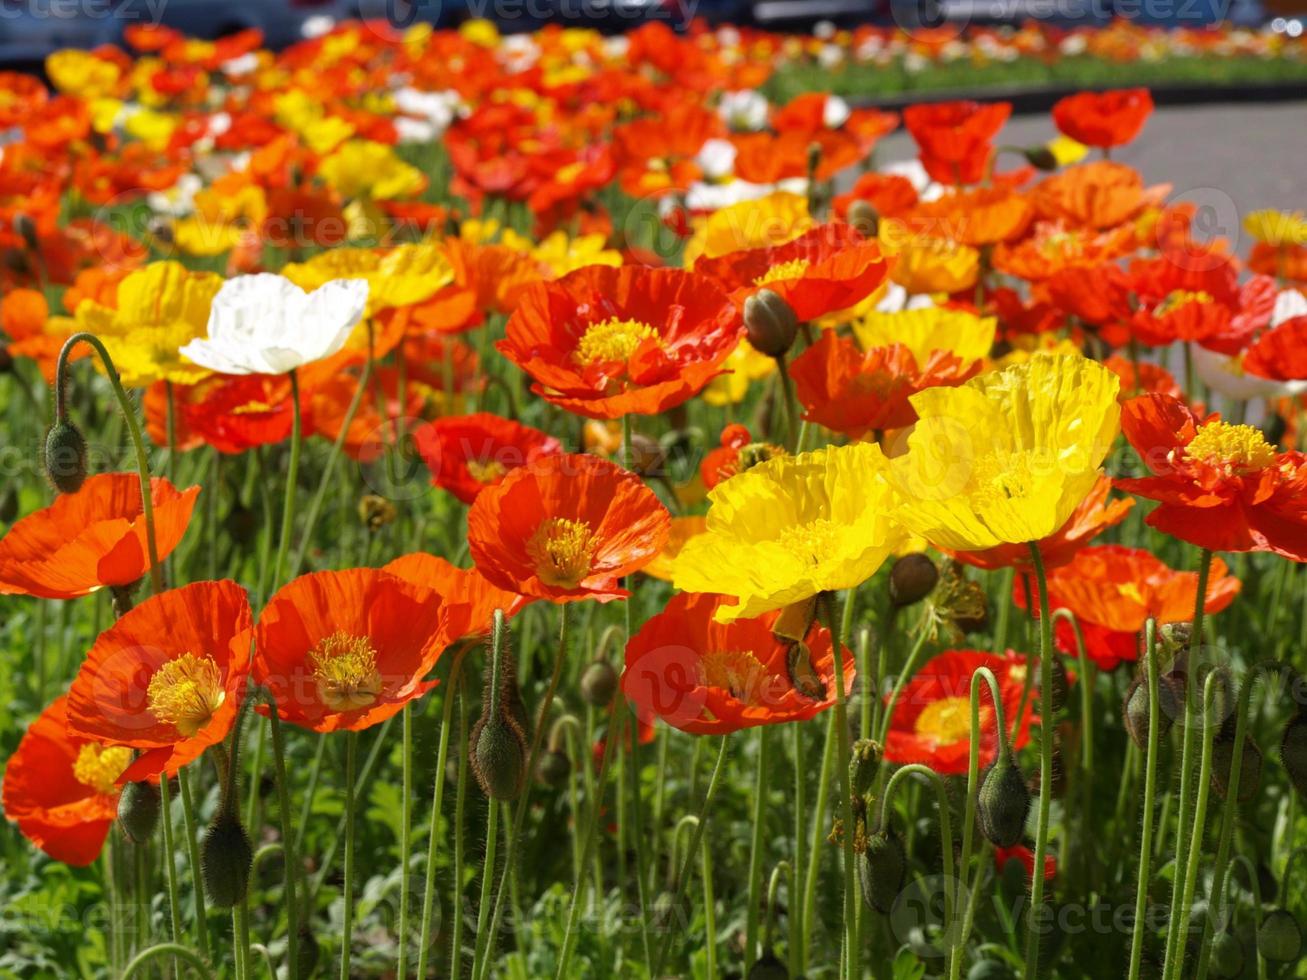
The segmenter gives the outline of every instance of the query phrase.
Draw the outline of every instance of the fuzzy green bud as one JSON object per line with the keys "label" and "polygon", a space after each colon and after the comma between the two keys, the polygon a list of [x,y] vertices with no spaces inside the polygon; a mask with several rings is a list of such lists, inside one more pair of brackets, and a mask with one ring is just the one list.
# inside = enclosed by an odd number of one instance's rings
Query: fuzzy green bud
{"label": "fuzzy green bud", "polygon": [[979,826],[985,838],[998,847],[1010,848],[1022,839],[1028,814],[1031,806],[1031,795],[1025,778],[1008,752],[1002,752],[996,764],[987,771],[977,797],[977,814]]}
{"label": "fuzzy green bud", "polygon": [[759,959],[755,962],[746,975],[746,980],[789,980],[790,976],[789,971],[772,950],[766,950]]}
{"label": "fuzzy green bud", "polygon": [[483,714],[473,729],[471,760],[473,772],[484,794],[492,800],[509,801],[516,799],[522,790],[526,766],[527,744],[524,732],[509,715]]}
{"label": "fuzzy green bud", "polygon": [[147,782],[127,782],[119,796],[117,814],[118,823],[127,837],[136,844],[143,844],[153,835],[158,824],[161,808],[161,798],[158,786]]}
{"label": "fuzzy green bud", "polygon": [[1284,769],[1294,787],[1300,795],[1307,797],[1307,717],[1301,712],[1297,712],[1285,727],[1281,742],[1281,760]]}
{"label": "fuzzy green bud", "polygon": [[241,902],[247,893],[253,858],[253,849],[247,833],[236,814],[229,809],[224,808],[219,810],[203,839],[201,850],[201,865],[205,892],[212,904],[219,908],[231,908]]}
{"label": "fuzzy green bud", "polygon": [[872,789],[879,771],[882,755],[880,743],[870,739],[859,739],[852,746],[850,769],[851,786],[854,797],[865,797]]}
{"label": "fuzzy green bud", "polygon": [[[1123,701],[1123,720],[1127,732],[1138,747],[1146,747],[1149,735],[1150,711],[1150,693],[1146,678],[1137,676],[1128,688]],[[1180,702],[1175,681],[1169,676],[1159,676],[1158,681],[1158,738],[1165,737],[1180,709]]]}
{"label": "fuzzy green bud", "polygon": [[1297,961],[1302,953],[1303,942],[1301,928],[1292,914],[1281,908],[1275,908],[1266,914],[1257,930],[1257,949],[1266,960],[1285,963]]}
{"label": "fuzzy green bud", "polygon": [[896,833],[882,831],[869,836],[864,852],[860,856],[858,866],[860,886],[864,900],[870,909],[883,914],[889,914],[902,889],[906,874],[907,862],[902,843]]}
{"label": "fuzzy green bud", "polygon": [[[1252,739],[1245,737],[1241,753],[1241,769],[1239,779],[1238,803],[1248,803],[1256,794],[1260,782],[1263,760],[1261,751]],[[1226,799],[1229,790],[1234,756],[1234,743],[1232,738],[1219,737],[1213,744],[1211,787],[1221,799]]]}
{"label": "fuzzy green bud", "polygon": [[611,664],[604,660],[595,660],[586,667],[580,679],[580,689],[583,699],[589,704],[595,707],[606,707],[612,700],[617,690],[618,676]]}
{"label": "fuzzy green bud", "polygon": [[76,425],[64,419],[55,423],[47,432],[43,456],[43,463],[48,480],[58,492],[67,494],[76,493],[84,483],[88,472],[86,440]]}
{"label": "fuzzy green bud", "polygon": [[1243,974],[1245,959],[1243,948],[1237,937],[1226,930],[1213,937],[1209,962],[1211,975],[1221,980],[1234,980]]}
{"label": "fuzzy green bud", "polygon": [[550,787],[558,787],[564,783],[571,771],[571,765],[570,760],[565,752],[554,749],[542,753],[536,768],[536,777],[541,784]]}
{"label": "fuzzy green bud", "polygon": [[865,200],[856,200],[849,206],[847,214],[848,223],[866,238],[871,239],[876,237],[878,233],[880,216],[875,207]]}

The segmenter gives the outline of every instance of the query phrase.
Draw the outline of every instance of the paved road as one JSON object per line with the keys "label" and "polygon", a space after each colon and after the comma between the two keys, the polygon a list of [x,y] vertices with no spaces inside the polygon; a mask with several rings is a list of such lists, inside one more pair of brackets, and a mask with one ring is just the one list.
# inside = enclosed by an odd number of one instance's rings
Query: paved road
{"label": "paved road", "polygon": [[[1113,157],[1138,168],[1149,184],[1171,182],[1174,197],[1200,204],[1199,224],[1208,234],[1226,236],[1234,245],[1237,253],[1246,255],[1250,244],[1240,228],[1241,215],[1264,207],[1307,212],[1307,103],[1284,103],[1271,105],[1224,105],[1160,108],[1154,113],[1140,137]],[[1056,133],[1048,117],[1035,115],[1012,118],[1000,136],[1001,142],[1024,145],[1045,141]],[[884,161],[902,159],[915,153],[907,133],[899,132],[881,143],[877,156]]]}

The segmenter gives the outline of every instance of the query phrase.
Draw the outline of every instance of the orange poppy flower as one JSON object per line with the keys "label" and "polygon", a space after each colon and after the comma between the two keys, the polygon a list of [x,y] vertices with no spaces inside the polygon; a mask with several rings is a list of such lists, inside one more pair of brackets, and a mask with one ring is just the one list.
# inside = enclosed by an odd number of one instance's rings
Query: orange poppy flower
{"label": "orange poppy flower", "polygon": [[[1064,525],[1057,532],[1037,542],[1046,568],[1054,568],[1067,564],[1081,548],[1104,530],[1121,522],[1136,502],[1130,498],[1107,501],[1112,482],[1108,476],[1101,476]],[[986,550],[966,552],[946,552],[963,563],[987,570],[1012,567],[1023,573],[1033,571],[1028,545],[1002,544]]]}
{"label": "orange poppy flower", "polygon": [[588,266],[555,281],[529,287],[507,326],[506,338],[495,347],[535,380],[532,390],[560,408],[593,418],[618,418],[627,414],[655,414],[685,402],[721,371],[721,365],[738,343],[743,328],[738,311],[712,279],[670,268]]}
{"label": "orange poppy flower", "polygon": [[1254,272],[1275,277],[1289,283],[1307,284],[1307,245],[1289,244],[1280,245],[1258,242],[1253,246],[1248,259],[1248,266]]}
{"label": "orange poppy flower", "polygon": [[531,598],[493,586],[476,568],[462,569],[435,555],[419,552],[395,558],[381,569],[420,587],[438,592],[449,605],[468,605],[468,635],[487,635],[492,628],[494,611],[501,608],[507,618],[511,618],[533,601]]}
{"label": "orange poppy flower", "polygon": [[1189,261],[1186,255],[1164,254],[1154,258],[1137,260],[1130,265],[1129,274],[1138,305],[1130,324],[1134,335],[1141,343],[1162,347],[1178,340],[1200,342],[1205,347],[1227,354],[1237,353],[1254,333],[1269,322],[1274,310],[1277,289],[1269,277],[1255,276],[1240,285],[1236,261],[1230,256],[1209,256],[1199,261]]}
{"label": "orange poppy flower", "polygon": [[1214,551],[1271,551],[1297,561],[1307,561],[1307,457],[1297,452],[1281,452],[1268,443],[1261,431],[1251,426],[1226,423],[1214,414],[1203,420],[1177,398],[1150,393],[1126,402],[1122,411],[1122,430],[1153,476],[1115,481],[1118,488],[1161,503],[1148,515],[1147,524],[1177,538]]}
{"label": "orange poppy flower", "polygon": [[711,278],[730,291],[735,304],[742,308],[746,299],[761,288],[769,289],[787,302],[800,322],[810,322],[827,314],[850,308],[869,296],[885,279],[887,265],[878,243],[866,239],[851,226],[839,222],[812,228],[792,241],[779,245],[733,252],[714,258],[702,257],[696,262],[695,271]]}
{"label": "orange poppy flower", "polygon": [[94,642],[68,694],[69,732],[77,736],[140,750],[137,759],[121,773],[118,782],[137,781],[163,773],[171,776],[229,734],[244,696],[249,668],[251,613],[245,590],[233,581],[204,581],[154,595],[123,615]]}
{"label": "orange poppy flower", "polygon": [[[135,474],[115,473],[90,476],[76,493],[59,495],[51,505],[16,522],[0,542],[0,594],[20,594],[52,599],[69,599],[83,596],[105,587],[132,586],[150,570],[139,480]],[[199,485],[180,492],[164,478],[153,478],[151,489],[158,559],[162,561],[176,548],[187,528],[200,489]]]}
{"label": "orange poppy flower", "polygon": [[1025,196],[1004,184],[970,189],[959,189],[928,202],[920,203],[900,217],[906,227],[920,234],[949,240],[976,247],[1010,241],[1024,234],[1033,217],[1033,211]]}
{"label": "orange poppy flower", "polygon": [[984,104],[968,101],[955,101],[910,106],[903,111],[903,123],[919,147],[921,160],[932,179],[947,184],[973,184],[981,181],[993,149],[992,141],[1011,114],[1011,105],[1003,102]]}
{"label": "orange poppy flower", "polygon": [[548,455],[511,471],[500,483],[481,490],[468,514],[468,544],[477,567],[488,580],[503,589],[559,603],[594,597],[602,602],[629,596],[618,584],[620,578],[643,567],[660,552],[668,535],[670,516],[653,492],[634,474],[598,457],[575,454]]}
{"label": "orange poppy flower", "polygon": [[1123,145],[1133,140],[1139,133],[1153,109],[1153,100],[1147,88],[1135,88],[1102,92],[1083,92],[1062,98],[1052,108],[1052,118],[1059,131],[1080,143],[1093,147],[1108,148]]}
{"label": "orange poppy flower", "polygon": [[1087,267],[1097,267],[1130,253],[1138,246],[1133,228],[1124,226],[1099,233],[1091,228],[1069,225],[1062,221],[1037,221],[1031,234],[1018,241],[998,243],[991,258],[996,271],[1038,283],[1065,271],[1069,277],[1078,275]]}
{"label": "orange poppy flower", "polygon": [[[658,719],[685,732],[701,735],[724,735],[747,727],[808,720],[834,705],[836,697],[833,651],[830,633],[814,621],[800,646],[772,632],[781,611],[725,624],[714,621],[714,614],[724,597],[680,592],[672,597],[663,611],[649,620],[627,644],[621,687],[643,723]],[[846,693],[852,686],[856,669],[848,647],[842,650]],[[796,680],[788,661],[795,656],[800,677]]]}
{"label": "orange poppy flower", "polygon": [[736,150],[734,172],[737,177],[755,184],[774,185],[788,179],[802,179],[808,176],[813,145],[820,149],[815,176],[819,180],[829,180],[841,171],[862,159],[865,151],[857,138],[839,131],[824,130],[813,134],[792,131],[773,134],[764,132],[735,135],[731,140]]}
{"label": "orange poppy flower", "polygon": [[710,490],[723,481],[752,466],[778,455],[783,455],[785,451],[781,446],[754,441],[746,427],[736,422],[723,427],[718,446],[706,453],[700,465],[699,474],[705,490]]}
{"label": "orange poppy flower", "polygon": [[1248,349],[1243,358],[1243,370],[1249,374],[1278,381],[1293,381],[1307,379],[1307,315],[1290,318],[1261,335]]}
{"label": "orange poppy flower", "polygon": [[945,350],[934,350],[924,365],[919,365],[911,349],[900,343],[863,352],[852,340],[836,336],[835,331],[824,331],[818,341],[796,359],[790,369],[798,399],[805,409],[803,418],[857,440],[869,432],[904,427],[918,420],[908,398],[924,388],[961,384],[980,370],[980,361],[965,362],[955,353]]}
{"label": "orange poppy flower", "polygon": [[52,702],[30,726],[6,765],[3,783],[3,806],[6,817],[17,824],[19,831],[46,854],[66,864],[79,867],[90,865],[100,854],[117,813],[118,779],[131,762],[132,750],[122,746],[106,746],[68,733],[66,695]]}
{"label": "orange poppy flower", "polygon": [[902,215],[917,204],[918,194],[912,182],[903,176],[895,174],[882,174],[873,171],[860,175],[847,193],[836,195],[831,202],[836,216],[842,220],[848,220],[849,207],[857,201],[864,201],[871,205],[879,216],[890,217]]}
{"label": "orange poppy flower", "polygon": [[[972,676],[979,667],[989,667],[997,678],[1002,699],[1005,723],[1011,731],[1016,720],[1013,748],[1017,751],[1029,741],[1030,703],[1021,718],[1017,719],[1029,663],[1026,657],[1008,651],[1004,656],[971,650],[950,650],[935,655],[903,686],[890,721],[884,747],[884,761],[898,764],[923,763],[942,775],[962,775],[968,771],[971,733],[970,690]],[[982,769],[995,763],[998,745],[992,698],[988,685],[981,685],[979,758]]]}
{"label": "orange poppy flower", "polygon": [[1113,355],[1102,362],[1121,379],[1119,400],[1123,402],[1134,396],[1147,393],[1165,394],[1177,398],[1182,398],[1183,393],[1176,379],[1163,366],[1144,361],[1134,362],[1120,355]]}
{"label": "orange poppy flower", "polygon": [[1052,221],[1062,221],[1072,226],[1104,230],[1117,227],[1136,217],[1151,203],[1157,203],[1158,192],[1146,190],[1139,173],[1126,165],[1107,161],[1097,161],[1069,167],[1042,180],[1030,193],[1030,200],[1040,218]]}
{"label": "orange poppy flower", "polygon": [[[47,301],[43,293],[35,289],[20,288],[9,291],[0,301],[0,326],[10,341],[3,347],[12,358],[29,358],[34,361],[47,381],[53,385],[59,353],[75,328],[75,323],[67,317],[51,317]],[[78,361],[90,355],[90,346],[80,345],[72,353],[70,361]]]}
{"label": "orange poppy flower", "polygon": [[417,450],[432,473],[432,483],[447,490],[464,503],[472,503],[483,488],[499,482],[509,472],[542,456],[562,452],[562,444],[551,435],[490,413],[477,413],[472,415],[444,417],[418,428],[413,434]]}
{"label": "orange poppy flower", "polygon": [[[1121,662],[1138,660],[1139,634],[1151,616],[1159,625],[1190,621],[1195,607],[1198,573],[1174,571],[1146,550],[1114,545],[1099,545],[1080,550],[1071,562],[1049,572],[1047,577],[1050,611],[1066,608],[1074,614],[1084,637],[1086,654],[1103,670],[1112,670]],[[1210,614],[1227,608],[1241,589],[1241,581],[1227,574],[1227,567],[1220,558],[1214,558],[1205,596],[1205,611]],[[1074,626],[1063,619],[1056,621],[1055,638],[1059,650],[1074,657],[1078,650]],[[1026,585],[1016,581],[1012,598],[1018,608],[1026,609]],[[1034,616],[1039,616],[1038,584],[1030,582]]]}
{"label": "orange poppy flower", "polygon": [[424,680],[445,648],[469,630],[469,607],[384,570],[360,568],[314,573],[300,577],[279,590],[264,608],[255,631],[254,679],[273,693],[280,719],[320,732],[365,729],[398,713],[406,703],[425,694],[438,682]]}

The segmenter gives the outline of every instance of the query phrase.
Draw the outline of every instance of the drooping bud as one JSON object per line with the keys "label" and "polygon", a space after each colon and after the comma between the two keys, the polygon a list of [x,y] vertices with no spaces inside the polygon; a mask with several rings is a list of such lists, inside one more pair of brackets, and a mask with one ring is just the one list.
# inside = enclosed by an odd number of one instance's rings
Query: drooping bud
{"label": "drooping bud", "polygon": [[[1241,768],[1239,778],[1238,802],[1247,803],[1255,796],[1260,783],[1263,755],[1252,738],[1244,737],[1241,753]],[[1217,738],[1213,744],[1211,783],[1212,790],[1222,799],[1226,798],[1229,790],[1234,756],[1234,740],[1223,736]]]}
{"label": "drooping bud", "polygon": [[631,471],[643,477],[659,476],[663,474],[666,462],[666,454],[658,441],[646,435],[632,434],[629,445],[629,458],[625,463]]}
{"label": "drooping bud", "polygon": [[939,580],[939,570],[926,553],[916,552],[898,558],[892,567],[889,578],[889,593],[891,603],[896,607],[901,608],[912,605],[922,600],[932,592]]}
{"label": "drooping bud", "polygon": [[870,739],[859,739],[852,746],[850,766],[850,776],[852,793],[856,797],[865,797],[871,790],[878,774],[882,757],[882,750],[879,743]]}
{"label": "drooping bud", "polygon": [[985,838],[998,847],[1007,848],[1016,845],[1023,837],[1027,818],[1031,805],[1031,795],[1025,778],[1008,751],[1001,751],[998,761],[986,773],[977,797],[977,814],[979,826]]}
{"label": "drooping bud", "polygon": [[751,346],[768,357],[781,357],[787,353],[793,344],[798,332],[798,320],[794,311],[784,299],[772,290],[763,288],[755,292],[744,303],[743,316],[747,338]]}
{"label": "drooping bud", "polygon": [[1039,170],[1046,172],[1056,170],[1058,166],[1057,157],[1047,145],[1039,145],[1023,149],[1023,154],[1029,164]]}
{"label": "drooping bud", "polygon": [[143,781],[126,783],[118,799],[117,820],[127,838],[137,844],[143,844],[153,835],[158,824],[161,808],[160,791],[156,785]]}
{"label": "drooping bud", "polygon": [[1258,929],[1256,938],[1258,950],[1265,959],[1275,962],[1296,962],[1302,953],[1303,941],[1301,929],[1294,916],[1285,909],[1277,908],[1268,912],[1264,917]]}
{"label": "drooping bud", "polygon": [[595,707],[606,707],[611,701],[616,692],[618,684],[618,677],[613,667],[605,660],[600,659],[590,663],[582,673],[580,681],[580,690],[582,698],[589,704]]}
{"label": "drooping bud", "polygon": [[860,886],[864,900],[871,909],[882,914],[889,914],[902,889],[907,867],[903,844],[896,833],[881,831],[869,836],[858,864]]}
{"label": "drooping bud", "polygon": [[212,904],[219,908],[231,908],[241,902],[247,893],[253,858],[253,849],[247,833],[236,813],[229,807],[221,807],[202,840],[201,863],[205,892]]}
{"label": "drooping bud", "polygon": [[[1145,677],[1135,677],[1128,688],[1123,701],[1123,719],[1127,732],[1138,747],[1145,748],[1148,743],[1150,711],[1149,688]],[[1180,701],[1174,679],[1168,675],[1158,677],[1158,739],[1165,737],[1180,709]]]}
{"label": "drooping bud", "polygon": [[66,419],[57,421],[47,432],[44,449],[43,462],[48,480],[58,492],[67,494],[76,493],[82,486],[87,476],[87,447],[85,439],[76,425]]}
{"label": "drooping bud", "polygon": [[571,771],[571,763],[566,753],[556,749],[550,749],[541,754],[536,770],[537,780],[543,785],[550,787],[558,787],[564,783]]}
{"label": "drooping bud", "polygon": [[772,950],[768,949],[764,951],[761,957],[755,962],[746,975],[746,980],[789,980],[790,974],[784,964],[780,961]]}
{"label": "drooping bud", "polygon": [[503,611],[496,609],[494,615],[490,668],[486,671],[481,713],[470,735],[469,756],[474,775],[484,794],[492,800],[508,801],[516,799],[521,792],[525,781],[528,746],[522,718],[511,706],[516,689],[507,642],[507,629]]}
{"label": "drooping bud", "polygon": [[398,512],[393,502],[384,497],[374,494],[367,494],[360,498],[358,505],[358,515],[360,520],[369,531],[374,533],[395,520]]}
{"label": "drooping bud", "polygon": [[847,212],[848,223],[867,239],[875,238],[878,234],[880,216],[874,206],[865,200],[857,200],[850,205]]}
{"label": "drooping bud", "polygon": [[1211,975],[1221,980],[1234,980],[1242,975],[1245,961],[1243,946],[1235,935],[1228,931],[1222,931],[1215,936],[1212,943],[1209,963]]}
{"label": "drooping bud", "polygon": [[1299,710],[1291,719],[1285,727],[1281,742],[1281,762],[1293,786],[1300,795],[1307,797],[1307,717]]}
{"label": "drooping bud", "polygon": [[787,674],[795,690],[802,695],[813,700],[824,700],[828,693],[825,681],[813,663],[811,650],[803,640],[793,640],[788,648],[786,658]]}

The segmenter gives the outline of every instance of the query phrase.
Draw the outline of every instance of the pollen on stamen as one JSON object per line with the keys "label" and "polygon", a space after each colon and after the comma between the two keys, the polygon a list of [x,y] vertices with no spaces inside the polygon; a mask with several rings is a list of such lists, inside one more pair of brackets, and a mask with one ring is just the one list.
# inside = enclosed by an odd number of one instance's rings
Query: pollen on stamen
{"label": "pollen on stamen", "polygon": [[787,281],[801,278],[810,266],[810,261],[802,259],[796,259],[787,262],[779,263],[769,268],[766,273],[754,280],[753,285],[761,287],[780,281]]}
{"label": "pollen on stamen", "polygon": [[815,566],[829,560],[836,552],[843,533],[843,529],[828,519],[819,518],[805,523],[787,526],[782,529],[779,540],[780,545],[796,557]]}
{"label": "pollen on stamen", "polygon": [[1185,448],[1185,455],[1189,460],[1246,472],[1256,471],[1274,463],[1277,454],[1275,448],[1269,444],[1261,430],[1251,425],[1233,424],[1217,420],[1202,426]]}
{"label": "pollen on stamen", "polygon": [[647,341],[659,339],[659,333],[651,324],[640,321],[614,317],[588,325],[573,354],[573,359],[584,368],[601,363],[625,362]]}
{"label": "pollen on stamen", "polygon": [[220,668],[212,657],[195,655],[187,652],[161,666],[151,677],[147,690],[147,705],[149,710],[159,721],[173,725],[184,737],[192,737],[208,723],[225,699]]}
{"label": "pollen on stamen", "polygon": [[537,574],[544,583],[557,587],[574,588],[590,574],[595,542],[590,525],[584,521],[561,518],[549,518],[542,522],[527,544],[527,552],[535,563]]}
{"label": "pollen on stamen", "polygon": [[78,782],[91,788],[102,794],[108,795],[115,792],[117,779],[126,770],[132,759],[132,750],[124,746],[103,746],[97,743],[86,743],[81,746],[73,767],[73,775]]}
{"label": "pollen on stamen", "polygon": [[761,685],[767,675],[764,667],[754,655],[746,651],[727,650],[723,651],[713,651],[705,655],[700,662],[702,682],[707,686],[727,691],[737,700],[750,705],[760,704]]}
{"label": "pollen on stamen", "polygon": [[507,472],[507,467],[495,460],[484,461],[470,460],[466,464],[469,473],[478,483],[487,484],[495,482],[504,476]]}
{"label": "pollen on stamen", "polygon": [[367,638],[339,631],[322,640],[307,656],[307,662],[317,684],[318,692],[324,704],[332,710],[342,712],[359,710],[373,705],[382,692],[382,680],[376,661],[376,652]]}
{"label": "pollen on stamen", "polygon": [[[941,698],[932,702],[924,708],[915,721],[914,728],[917,733],[933,738],[940,744],[951,744],[969,737],[971,730],[969,698],[955,697]],[[983,706],[981,710],[992,710]]]}

